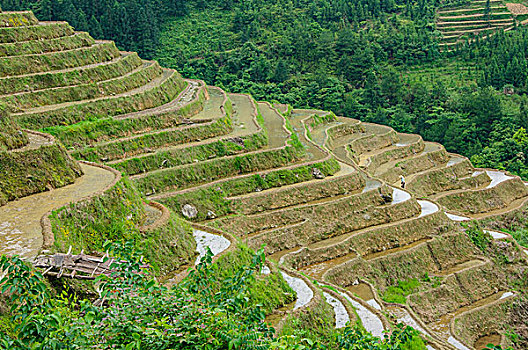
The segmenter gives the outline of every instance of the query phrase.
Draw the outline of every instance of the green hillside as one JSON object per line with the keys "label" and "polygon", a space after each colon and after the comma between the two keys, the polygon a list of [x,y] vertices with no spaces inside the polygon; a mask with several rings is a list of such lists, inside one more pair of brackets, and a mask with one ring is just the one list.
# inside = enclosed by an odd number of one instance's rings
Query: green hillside
{"label": "green hillside", "polygon": [[[522,178],[527,144],[523,66],[518,71],[498,55],[506,53],[515,61],[525,56],[523,28],[469,42],[467,47],[439,52],[434,24],[439,4],[426,2],[413,4],[331,1],[314,2],[200,2],[167,4],[148,1],[143,10],[133,0],[100,4],[101,13],[114,14],[122,6],[152,12],[153,32],[160,18],[160,61],[148,60],[113,43],[76,30],[67,23],[42,21],[31,11],[0,11],[0,310],[0,349],[315,349],[450,350],[481,349],[491,342],[495,348],[526,349],[528,342],[526,328],[528,247],[526,238],[528,187]],[[38,14],[46,9],[72,15],[76,1],[6,2],[5,9],[30,4]],[[498,80],[508,87],[497,89],[490,85]],[[441,5],[456,7],[470,6],[466,2]],[[96,6],[86,1],[82,14]],[[461,148],[467,156],[451,152]]]}

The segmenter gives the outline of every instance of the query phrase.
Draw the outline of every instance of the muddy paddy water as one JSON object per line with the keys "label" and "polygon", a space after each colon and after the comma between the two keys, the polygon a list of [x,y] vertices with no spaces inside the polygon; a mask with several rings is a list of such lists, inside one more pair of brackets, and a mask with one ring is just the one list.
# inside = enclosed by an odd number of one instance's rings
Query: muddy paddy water
{"label": "muddy paddy water", "polygon": [[203,257],[205,256],[208,248],[209,248],[214,256],[218,255],[227,249],[232,244],[229,240],[222,236],[194,229],[193,234],[197,245],[197,249],[196,249],[199,254],[195,262],[195,265],[198,265]]}
{"label": "muddy paddy water", "polygon": [[463,161],[465,159],[461,157],[451,157],[446,166],[447,167],[449,167],[457,164]]}
{"label": "muddy paddy water", "polygon": [[453,214],[447,213],[446,212],[446,216],[453,221],[460,222],[465,221],[467,221],[472,220],[468,217],[466,217]]}
{"label": "muddy paddy water", "polygon": [[419,217],[422,217],[433,214],[439,211],[439,207],[435,204],[431,202],[423,200],[419,200],[417,201],[421,207],[421,213]]}
{"label": "muddy paddy water", "polygon": [[359,284],[350,286],[346,288],[349,292],[361,299],[374,308],[378,310],[382,309],[375,299],[375,297],[372,291],[370,286],[368,284],[360,282]]}
{"label": "muddy paddy water", "polygon": [[393,194],[393,198],[392,205],[404,202],[410,199],[411,199],[411,195],[409,193],[396,188],[394,188]]}
{"label": "muddy paddy water", "polygon": [[492,188],[503,182],[514,178],[515,177],[508,176],[502,172],[498,171],[486,171],[487,175],[491,178],[491,183],[486,187],[488,188]]}
{"label": "muddy paddy water", "polygon": [[495,333],[495,334],[488,335],[480,338],[476,341],[474,346],[476,350],[481,350],[486,348],[488,344],[499,345],[501,344],[501,337],[499,334]]}
{"label": "muddy paddy water", "polygon": [[489,234],[496,240],[505,239],[510,237],[509,235],[501,232],[486,230],[483,231]]}
{"label": "muddy paddy water", "polygon": [[328,293],[322,292],[328,304],[332,306],[334,310],[335,316],[335,328],[339,329],[345,327],[350,320],[350,318],[346,308],[340,301]]}
{"label": "muddy paddy water", "polygon": [[42,230],[40,222],[43,215],[52,210],[58,209],[72,202],[85,198],[110,186],[115,178],[115,173],[96,167],[80,164],[85,175],[76,180],[74,184],[58,189],[41,193],[10,202],[0,208],[0,254],[17,255],[28,258],[36,256],[41,248],[43,243]]}
{"label": "muddy paddy water", "polygon": [[314,295],[312,290],[303,279],[291,276],[286,273],[281,271],[282,276],[289,286],[295,291],[297,295],[297,299],[294,306],[293,310],[303,307],[309,303],[312,299]]}
{"label": "muddy paddy water", "polygon": [[514,293],[510,292],[500,292],[488,297],[480,300],[470,305],[465,306],[460,308],[454,312],[443,316],[437,321],[429,324],[429,328],[435,333],[435,335],[452,345],[456,348],[460,350],[469,350],[469,348],[453,337],[450,331],[450,325],[453,319],[464,312],[489,304],[497,300],[508,298],[514,296]]}
{"label": "muddy paddy water", "polygon": [[389,312],[389,313],[393,315],[398,322],[410,326],[427,336],[431,335],[422,327],[420,325],[414,318],[405,308],[397,306],[387,306],[386,308]]}
{"label": "muddy paddy water", "polygon": [[347,293],[340,292],[338,293],[348,300],[356,310],[357,315],[361,321],[363,326],[367,331],[372,333],[374,336],[382,338],[385,337],[383,333],[384,329],[383,323],[379,317],[373,312],[349,296]]}

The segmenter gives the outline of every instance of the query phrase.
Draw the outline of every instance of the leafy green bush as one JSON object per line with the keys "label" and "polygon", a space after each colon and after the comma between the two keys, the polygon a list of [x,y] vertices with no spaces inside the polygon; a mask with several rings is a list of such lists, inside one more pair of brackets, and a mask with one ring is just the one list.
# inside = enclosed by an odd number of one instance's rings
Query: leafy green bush
{"label": "leafy green bush", "polygon": [[[273,338],[274,330],[265,323],[265,311],[252,296],[257,288],[263,288],[258,282],[276,275],[285,284],[278,272],[268,276],[260,275],[264,260],[263,250],[253,254],[247,249],[218,265],[212,263],[212,252],[208,252],[199,265],[179,284],[169,289],[157,284],[141,266],[139,252],[134,249],[134,241],[123,244],[104,244],[110,255],[118,259],[112,265],[113,271],[110,276],[103,275],[97,278],[101,297],[108,306],[93,306],[89,300],[79,300],[74,296],[65,294],[54,295],[48,287],[40,273],[17,257],[12,258],[2,257],[0,261],[0,270],[9,272],[0,282],[2,293],[10,293],[13,301],[5,332],[0,332],[0,347],[13,350],[32,349],[85,349],[89,348],[106,349],[328,349],[424,349],[423,342],[412,328],[400,325],[383,339],[376,338],[357,327],[348,326],[330,339],[312,339],[294,335],[286,335]],[[275,288],[275,293],[280,294],[282,288]]]}
{"label": "leafy green bush", "polygon": [[14,295],[11,320],[13,336],[8,333],[0,333],[0,345],[10,349],[85,349],[97,344],[98,349],[201,349],[205,346],[210,349],[248,349],[271,342],[273,330],[264,323],[264,314],[260,306],[248,302],[248,291],[263,263],[262,251],[252,256],[249,264],[231,269],[229,274],[222,280],[211,264],[212,256],[210,252],[179,286],[169,289],[158,285],[147,275],[143,274],[138,254],[133,251],[134,243],[109,246],[113,256],[125,259],[111,265],[115,270],[111,276],[98,277],[102,297],[109,301],[110,307],[94,307],[86,300],[78,301],[73,298],[53,297],[43,281],[42,275],[18,258],[1,258],[0,269],[11,272],[1,281],[4,291]]}
{"label": "leafy green bush", "polygon": [[404,304],[406,303],[406,297],[412,293],[420,287],[420,282],[417,278],[408,279],[403,281],[398,281],[397,286],[392,286],[388,287],[382,297],[386,302]]}
{"label": "leafy green bush", "polygon": [[354,328],[346,327],[343,332],[343,335],[338,338],[339,348],[343,350],[362,349],[390,350],[394,349],[409,350],[422,350],[426,349],[425,345],[421,339],[418,332],[410,327],[399,324],[391,334],[387,334],[383,340],[381,340],[364,331],[359,328]]}
{"label": "leafy green bush", "polygon": [[488,248],[491,244],[493,242],[493,238],[490,234],[483,231],[478,223],[474,223],[466,226],[466,232],[471,240],[481,251],[486,252]]}

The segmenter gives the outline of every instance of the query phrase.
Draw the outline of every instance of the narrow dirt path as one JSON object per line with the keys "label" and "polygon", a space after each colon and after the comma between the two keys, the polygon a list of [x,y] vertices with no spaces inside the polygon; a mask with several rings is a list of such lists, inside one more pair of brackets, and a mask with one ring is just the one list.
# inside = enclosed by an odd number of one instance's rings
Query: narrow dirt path
{"label": "narrow dirt path", "polygon": [[[110,140],[87,146],[87,149],[104,146],[112,144],[117,144],[133,140],[138,140],[149,135],[154,135],[171,132],[198,127],[202,124],[195,124],[186,125],[165,129],[160,129],[149,132],[139,134]],[[205,102],[204,106],[201,112],[197,113],[200,119],[210,120],[219,119],[222,115],[221,108],[224,97],[218,94],[211,94],[211,98]],[[122,158],[117,159],[110,163],[117,163],[129,158],[135,158],[140,156],[138,155],[127,156],[125,153]],[[166,146],[156,149],[156,152],[162,149],[171,149],[177,146]],[[184,148],[190,146],[190,143],[186,143],[178,145],[178,148]],[[150,152],[144,155],[153,154]],[[201,143],[201,141],[197,143]]]}
{"label": "narrow dirt path", "polygon": [[178,109],[189,103],[194,98],[198,91],[203,85],[200,84],[200,82],[192,80],[186,80],[188,86],[173,100],[163,105],[156,107],[126,114],[120,115],[113,118],[118,119],[138,118],[142,116],[151,115],[156,115],[165,112]]}
{"label": "narrow dirt path", "polygon": [[[253,107],[249,96],[243,95],[238,96],[231,96],[232,100],[237,102],[233,108],[234,112],[233,119],[233,131],[229,134],[208,138],[200,141],[190,142],[169,146],[165,146],[158,148],[153,147],[149,148],[148,152],[126,157],[117,159],[106,163],[107,165],[118,164],[133,159],[139,159],[153,156],[162,152],[169,152],[186,149],[198,146],[202,146],[214,143],[220,141],[226,141],[233,138],[240,137],[244,137],[259,131],[259,127],[256,122],[256,111]],[[195,118],[199,120],[217,119],[222,116],[222,104],[225,96],[212,92],[210,95],[210,99],[206,101],[201,112],[195,115]],[[157,130],[152,132],[106,142],[106,144],[117,143],[134,139],[138,139],[150,135],[199,127],[202,124],[192,124],[173,128]],[[151,148],[155,148],[155,153],[152,152]]]}
{"label": "narrow dirt path", "polygon": [[25,257],[35,257],[40,250],[43,242],[42,229],[40,221],[43,215],[52,210],[57,209],[71,202],[87,197],[108,187],[115,179],[115,173],[97,167],[80,164],[85,175],[79,178],[74,184],[47,192],[41,193],[10,202],[4,206],[0,207],[0,254],[14,255],[16,254]]}
{"label": "narrow dirt path", "polygon": [[46,137],[42,135],[29,132],[27,132],[28,140],[28,144],[23,147],[16,149],[11,150],[8,152],[14,152],[12,153],[21,152],[37,149],[41,147],[41,146],[52,145],[53,143],[53,138],[51,137]]}

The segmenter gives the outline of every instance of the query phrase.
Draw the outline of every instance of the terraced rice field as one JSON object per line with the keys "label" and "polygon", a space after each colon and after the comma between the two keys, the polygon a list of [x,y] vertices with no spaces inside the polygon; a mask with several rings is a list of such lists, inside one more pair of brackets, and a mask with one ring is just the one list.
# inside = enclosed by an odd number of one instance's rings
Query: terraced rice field
{"label": "terraced rice field", "polygon": [[488,5],[487,1],[479,0],[475,0],[462,7],[446,8],[441,8],[438,12],[436,24],[436,28],[442,34],[442,40],[440,44],[441,49],[449,51],[454,49],[458,44],[473,40],[476,36],[483,37],[491,35],[498,30],[508,31],[514,28],[515,19],[514,16],[516,13],[510,10],[511,6],[507,7],[501,0],[491,0]]}
{"label": "terraced rice field", "polygon": [[[525,208],[528,200],[528,187],[517,177],[490,169],[474,169],[467,158],[448,153],[442,145],[425,141],[418,135],[399,134],[389,127],[362,122],[316,110],[293,110],[287,106],[255,101],[250,95],[228,93],[199,81],[182,79],[177,72],[159,67],[155,62],[142,61],[136,54],[119,52],[110,42],[74,41],[67,45],[55,44],[75,35],[69,27],[29,21],[26,32],[15,26],[0,29],[0,52],[12,52],[0,60],[0,96],[11,108],[12,118],[28,129],[40,129],[56,136],[52,142],[33,136],[20,148],[0,153],[0,158],[22,152],[31,152],[62,143],[61,151],[77,160],[88,160],[103,166],[106,171],[82,167],[73,186],[95,181],[89,190],[63,186],[66,203],[86,196],[102,197],[112,168],[130,177],[131,182],[150,204],[141,222],[144,228],[173,226],[172,216],[192,223],[200,257],[208,246],[219,256],[243,241],[256,250],[264,244],[269,263],[262,274],[280,274],[297,293],[297,300],[267,316],[269,321],[279,327],[289,313],[323,304],[334,312],[336,328],[357,320],[375,336],[392,327],[387,314],[422,331],[430,349],[470,349],[491,332],[498,335],[507,332],[508,317],[491,312],[499,305],[506,309],[516,297],[506,274],[475,247],[457,221],[493,218]],[[6,252],[36,255],[39,249],[34,230],[42,214],[65,204],[45,187],[0,207],[0,234],[9,229],[8,238],[1,241]],[[500,3],[492,0],[493,20],[482,21],[482,1],[475,1],[467,8],[440,11],[438,24],[446,37],[455,37],[453,44],[472,31],[490,31],[511,26],[512,18]],[[392,286],[412,278],[423,280],[402,305],[388,303],[379,298]],[[46,52],[14,55],[9,47],[37,40],[29,31],[37,33],[41,44],[48,43]],[[40,197],[46,202],[40,210],[28,211],[33,223],[31,234],[25,234],[23,225],[9,220],[18,211],[41,205]],[[526,264],[527,257],[509,236],[494,234],[495,239],[508,241],[515,268]],[[165,277],[174,284],[186,268],[197,262],[195,256]],[[464,327],[474,316],[490,323],[487,329]],[[400,188],[400,176],[404,176],[406,188]],[[55,233],[51,240],[65,238]],[[33,66],[25,66],[30,55]],[[51,242],[52,250],[62,247]]]}

